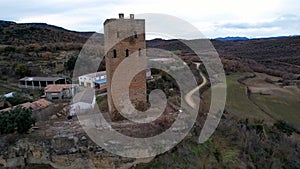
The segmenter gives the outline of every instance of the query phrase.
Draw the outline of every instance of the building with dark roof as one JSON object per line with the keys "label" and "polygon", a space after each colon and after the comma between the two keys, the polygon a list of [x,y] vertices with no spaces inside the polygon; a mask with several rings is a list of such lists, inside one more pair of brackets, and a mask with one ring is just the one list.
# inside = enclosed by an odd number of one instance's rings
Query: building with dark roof
{"label": "building with dark roof", "polygon": [[21,79],[19,79],[19,88],[24,89],[29,89],[34,90],[38,89],[39,90],[44,89],[47,85],[52,84],[66,84],[68,83],[68,79],[67,78],[57,77],[25,77]]}

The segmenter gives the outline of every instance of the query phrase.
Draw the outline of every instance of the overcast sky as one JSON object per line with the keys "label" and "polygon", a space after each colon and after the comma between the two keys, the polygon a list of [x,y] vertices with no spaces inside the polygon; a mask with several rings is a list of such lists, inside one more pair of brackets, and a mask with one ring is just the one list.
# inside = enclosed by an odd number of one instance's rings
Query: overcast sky
{"label": "overcast sky", "polygon": [[79,31],[94,31],[101,32],[103,23],[106,18],[114,18],[118,17],[118,13],[125,13],[125,17],[131,13],[137,14],[144,13],[159,13],[171,15],[182,19],[197,27],[205,36],[210,38],[231,36],[262,37],[289,35],[300,35],[300,0],[204,0],[182,0],[178,1],[174,0],[79,0],[16,0],[0,1],[0,2],[0,19],[18,22],[41,22],[63,27],[67,29]]}

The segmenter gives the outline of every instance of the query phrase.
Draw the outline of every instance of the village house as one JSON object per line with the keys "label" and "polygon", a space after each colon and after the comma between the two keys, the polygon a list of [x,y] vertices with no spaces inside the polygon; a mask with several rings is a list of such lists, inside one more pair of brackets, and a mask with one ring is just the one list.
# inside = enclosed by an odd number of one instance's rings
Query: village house
{"label": "village house", "polygon": [[40,100],[35,101],[31,103],[32,102],[28,102],[12,107],[11,107],[4,109],[0,110],[0,114],[1,113],[12,110],[18,106],[20,106],[24,108],[31,108],[33,113],[32,116],[38,121],[44,120],[48,120],[50,116],[56,113],[61,108],[54,106],[54,104],[53,103],[47,100],[43,99],[38,99]]}
{"label": "village house", "polygon": [[50,84],[52,85],[47,85],[44,90],[46,99],[53,101],[58,100],[67,100],[71,99],[74,95],[76,91],[77,85],[71,84]]}

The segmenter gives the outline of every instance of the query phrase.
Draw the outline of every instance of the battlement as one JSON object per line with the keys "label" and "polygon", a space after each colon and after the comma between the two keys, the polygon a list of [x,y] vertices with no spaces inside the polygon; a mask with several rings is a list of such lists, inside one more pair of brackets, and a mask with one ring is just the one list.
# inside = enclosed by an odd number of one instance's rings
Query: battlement
{"label": "battlement", "polygon": [[119,18],[114,18],[106,19],[104,23],[104,25],[105,25],[110,22],[118,20],[122,20],[120,21],[125,20],[123,21],[129,20],[142,21],[146,21],[143,19],[135,19],[135,18],[134,14],[130,14],[129,17],[130,18],[125,18],[123,13],[119,13]]}

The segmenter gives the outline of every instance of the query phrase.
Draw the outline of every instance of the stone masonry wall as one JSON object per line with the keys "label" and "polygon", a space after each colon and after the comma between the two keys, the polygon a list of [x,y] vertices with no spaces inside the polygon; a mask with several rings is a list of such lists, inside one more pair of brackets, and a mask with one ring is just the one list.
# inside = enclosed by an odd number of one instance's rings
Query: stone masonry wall
{"label": "stone masonry wall", "polygon": [[[115,112],[116,110],[115,106],[112,100],[111,91],[111,83],[112,77],[119,64],[126,58],[126,48],[128,51],[129,57],[145,57],[145,51],[142,51],[146,48],[145,35],[145,20],[139,19],[128,19],[121,18],[117,19],[109,19],[105,21],[104,26],[105,51],[107,79],[108,103],[110,112]],[[137,108],[147,102],[146,95],[146,72],[142,71],[135,76],[130,85],[130,98],[133,105]],[[117,97],[121,96],[124,91],[116,91]],[[126,72],[122,72],[122,76],[126,79]],[[130,68],[134,69],[134,64],[133,62]],[[119,82],[122,86],[122,81]],[[114,51],[116,51],[116,57]]]}

